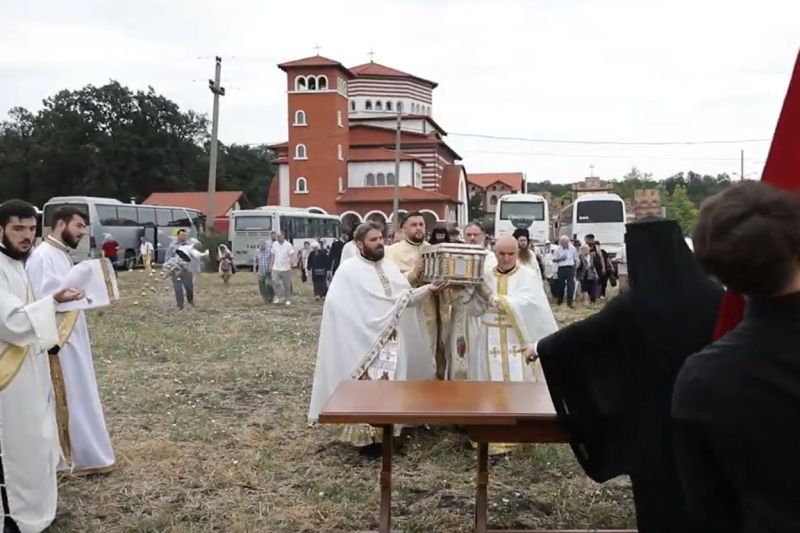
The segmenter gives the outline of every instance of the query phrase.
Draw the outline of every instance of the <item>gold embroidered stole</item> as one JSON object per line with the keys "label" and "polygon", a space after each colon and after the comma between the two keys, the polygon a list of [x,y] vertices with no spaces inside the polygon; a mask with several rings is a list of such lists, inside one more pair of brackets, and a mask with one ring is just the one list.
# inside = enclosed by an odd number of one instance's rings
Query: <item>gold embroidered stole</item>
{"label": "gold embroidered stole", "polygon": [[[66,395],[66,391],[62,368],[60,362],[59,354],[49,354],[50,369],[56,409],[56,417],[59,440],[66,462],[71,464],[71,444],[69,434],[69,412]],[[66,345],[80,315],[80,311],[69,311],[60,315],[58,326],[58,345],[61,349]],[[48,234],[45,240],[49,244],[61,251],[68,257],[70,264],[74,264],[65,245]]]}

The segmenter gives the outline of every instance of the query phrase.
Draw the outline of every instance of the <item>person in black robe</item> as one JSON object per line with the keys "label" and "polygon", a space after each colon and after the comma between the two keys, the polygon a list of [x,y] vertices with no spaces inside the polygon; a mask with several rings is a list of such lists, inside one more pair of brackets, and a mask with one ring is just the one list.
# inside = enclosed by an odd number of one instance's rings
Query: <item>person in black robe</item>
{"label": "person in black robe", "polygon": [[693,239],[699,263],[731,290],[746,296],[744,320],[720,340],[689,358],[677,378],[672,407],[677,465],[685,488],[690,513],[698,530],[709,533],[799,532],[800,524],[800,199],[791,193],[781,192],[762,182],[746,182],[729,188],[703,205]]}
{"label": "person in black robe", "polygon": [[352,240],[352,229],[343,229],[341,237],[332,243],[329,253],[330,257],[332,275],[336,272],[341,263],[341,257],[343,249],[346,243]]}
{"label": "person in black robe", "polygon": [[666,532],[688,533],[688,519],[671,447],[670,404],[674,380],[685,358],[710,342],[723,290],[702,272],[687,246],[677,223],[671,220],[649,219],[627,225],[626,240],[631,288],[612,300],[598,313],[542,339],[532,350],[540,359],[560,424],[568,435],[574,454],[589,477],[600,483],[625,473],[631,477],[638,525],[640,533]]}
{"label": "person in black robe", "polygon": [[311,246],[312,249],[308,258],[308,269],[312,277],[314,296],[317,301],[324,299],[327,293],[328,286],[327,282],[331,267],[331,262],[329,252],[314,242]]}

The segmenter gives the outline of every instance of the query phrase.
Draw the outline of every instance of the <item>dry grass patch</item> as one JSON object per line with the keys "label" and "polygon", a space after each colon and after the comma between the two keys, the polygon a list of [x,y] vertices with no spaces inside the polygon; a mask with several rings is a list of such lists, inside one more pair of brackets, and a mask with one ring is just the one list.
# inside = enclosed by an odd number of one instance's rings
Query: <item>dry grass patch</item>
{"label": "dry grass patch", "polygon": [[[188,532],[203,531],[351,531],[377,527],[379,462],[369,460],[332,441],[330,429],[308,429],[305,422],[311,386],[322,305],[314,303],[308,286],[297,283],[293,307],[262,306],[253,274],[238,273],[226,289],[215,275],[202,275],[197,279],[198,308],[176,312],[168,283],[152,282],[141,272],[119,274],[124,303],[113,309],[89,315],[96,367],[104,408],[121,468],[111,475],[87,479],[67,479],[61,482],[59,513],[52,531]],[[622,479],[600,486],[585,478],[566,445],[529,446],[491,465],[490,522],[501,527],[631,527],[634,523],[629,481]],[[395,527],[407,531],[444,532],[472,530],[476,454],[463,435],[445,428],[419,429],[403,437],[396,458],[394,507]],[[566,324],[592,312],[589,308],[555,310],[559,324]]]}

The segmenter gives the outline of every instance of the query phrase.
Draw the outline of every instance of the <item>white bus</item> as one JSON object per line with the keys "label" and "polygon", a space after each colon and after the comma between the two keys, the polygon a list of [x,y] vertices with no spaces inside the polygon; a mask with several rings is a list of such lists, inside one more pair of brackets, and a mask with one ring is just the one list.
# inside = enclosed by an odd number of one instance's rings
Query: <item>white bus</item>
{"label": "white bus", "polygon": [[561,211],[555,224],[553,238],[554,242],[562,235],[566,235],[575,240],[584,241],[587,234],[593,234],[604,250],[613,256],[617,254],[624,244],[626,216],[625,202],[617,195],[610,193],[591,193],[580,196]]}
{"label": "white bus", "polygon": [[549,210],[547,202],[544,197],[532,194],[517,193],[504,195],[500,198],[496,207],[495,220],[495,239],[508,235],[512,235],[517,228],[529,230],[531,243],[544,245],[548,238],[549,228]]}
{"label": "white bus", "polygon": [[187,229],[195,239],[199,234],[202,226],[200,212],[186,208],[132,204],[127,204],[115,199],[80,196],[54,197],[43,206],[43,236],[49,234],[54,211],[60,206],[71,205],[78,207],[89,215],[89,227],[88,238],[83,239],[76,250],[70,251],[75,262],[88,258],[100,257],[105,235],[110,235],[119,245],[116,267],[133,268],[138,260],[140,240],[145,235],[155,248],[155,260],[159,263],[163,263],[167,249],[179,229]]}
{"label": "white bus", "polygon": [[252,265],[255,253],[261,242],[273,233],[282,232],[298,251],[303,248],[305,242],[320,240],[328,247],[339,237],[339,228],[340,220],[338,216],[322,214],[299,208],[290,208],[278,206],[265,206],[256,209],[232,211],[230,215],[229,232],[230,247],[236,265]]}

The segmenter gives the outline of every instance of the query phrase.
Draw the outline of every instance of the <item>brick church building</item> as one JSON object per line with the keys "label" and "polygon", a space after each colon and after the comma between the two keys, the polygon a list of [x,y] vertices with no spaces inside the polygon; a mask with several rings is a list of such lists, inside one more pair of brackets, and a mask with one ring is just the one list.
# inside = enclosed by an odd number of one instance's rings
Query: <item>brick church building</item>
{"label": "brick church building", "polygon": [[[372,62],[349,68],[336,61],[318,55],[277,65],[286,73],[288,104],[288,141],[269,147],[278,155],[274,161],[277,171],[269,191],[268,205],[307,208],[320,212],[339,215],[348,227],[367,219],[391,223],[394,186],[399,181],[400,212],[421,211],[430,225],[438,222],[465,225],[468,206],[467,176],[460,157],[445,141],[446,133],[433,118],[433,92],[437,83]],[[400,174],[395,176],[396,140],[398,112],[401,116]]]}

